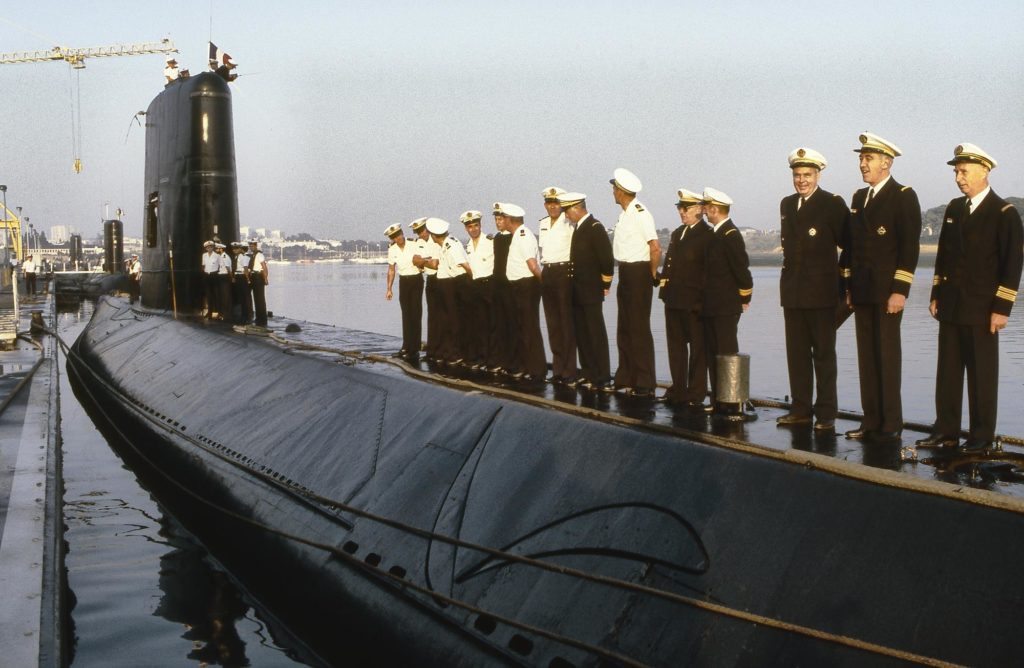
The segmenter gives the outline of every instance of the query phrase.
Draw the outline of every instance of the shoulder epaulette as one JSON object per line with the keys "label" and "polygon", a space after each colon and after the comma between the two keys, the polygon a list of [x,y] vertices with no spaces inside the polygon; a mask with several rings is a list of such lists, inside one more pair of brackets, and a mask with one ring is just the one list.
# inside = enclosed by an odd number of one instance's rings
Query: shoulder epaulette
{"label": "shoulder epaulette", "polygon": [[645,210],[641,204],[635,202],[634,205],[636,209],[640,212],[642,212]]}
{"label": "shoulder epaulette", "polygon": [[521,236],[525,236],[525,229],[520,229],[519,231],[519,235]]}
{"label": "shoulder epaulette", "polygon": [[1009,209],[1013,208],[1013,204],[1007,203],[1006,205],[1002,207],[1000,211],[1001,213],[1006,211]]}
{"label": "shoulder epaulette", "polygon": [[726,236],[732,233],[737,231],[736,228],[731,228],[727,230],[726,230],[723,236]]}
{"label": "shoulder epaulette", "polygon": [[542,222],[550,217],[545,216],[547,217],[543,217],[539,219],[538,218],[538,222]]}
{"label": "shoulder epaulette", "polygon": [[911,186],[904,186],[901,188],[901,192],[906,191],[911,189]]}
{"label": "shoulder epaulette", "polygon": [[492,234],[487,234],[486,237],[487,239],[492,240],[494,239],[494,235]]}

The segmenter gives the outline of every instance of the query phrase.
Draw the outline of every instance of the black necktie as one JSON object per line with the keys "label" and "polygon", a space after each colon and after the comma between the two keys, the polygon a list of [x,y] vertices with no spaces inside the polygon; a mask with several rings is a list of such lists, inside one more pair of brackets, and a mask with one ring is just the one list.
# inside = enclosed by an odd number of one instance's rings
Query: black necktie
{"label": "black necktie", "polygon": [[805,202],[805,198],[801,197],[798,202],[798,211],[801,209]]}
{"label": "black necktie", "polygon": [[972,202],[970,198],[966,198],[966,214],[969,218],[972,212]]}
{"label": "black necktie", "polygon": [[865,203],[865,207],[871,203],[874,194],[874,190],[873,188],[869,188],[867,198]]}

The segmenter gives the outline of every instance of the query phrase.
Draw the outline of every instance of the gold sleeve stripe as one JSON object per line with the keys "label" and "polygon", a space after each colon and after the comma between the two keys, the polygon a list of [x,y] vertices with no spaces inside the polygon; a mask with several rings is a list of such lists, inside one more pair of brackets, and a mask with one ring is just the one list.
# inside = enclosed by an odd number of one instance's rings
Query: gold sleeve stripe
{"label": "gold sleeve stripe", "polygon": [[1000,209],[1001,213],[1006,211],[1011,208],[1013,208],[1013,205],[1008,203],[1003,207]]}
{"label": "gold sleeve stripe", "polygon": [[942,281],[942,277],[938,275],[935,275],[933,279],[933,286],[935,286],[939,285]]}
{"label": "gold sleeve stripe", "polygon": [[661,279],[659,283],[659,287],[664,287],[668,284],[669,280],[670,279]]}
{"label": "gold sleeve stripe", "polygon": [[999,286],[996,292],[996,297],[1013,302],[1015,302],[1017,295],[1017,291],[1007,288],[1003,286]]}
{"label": "gold sleeve stripe", "polygon": [[735,228],[727,230],[724,234],[724,236],[726,236],[734,232],[736,232],[736,230]]}
{"label": "gold sleeve stripe", "polygon": [[613,277],[612,275],[601,275],[602,280],[606,282],[611,282]]}
{"label": "gold sleeve stripe", "polygon": [[752,295],[753,289],[739,289],[738,291],[740,296],[743,297]]}
{"label": "gold sleeve stripe", "polygon": [[849,278],[852,274],[851,270],[848,268],[842,268],[840,271],[840,275],[845,278]]}
{"label": "gold sleeve stripe", "polygon": [[908,284],[912,284],[913,278],[913,274],[904,270],[897,270],[894,275],[894,279]]}

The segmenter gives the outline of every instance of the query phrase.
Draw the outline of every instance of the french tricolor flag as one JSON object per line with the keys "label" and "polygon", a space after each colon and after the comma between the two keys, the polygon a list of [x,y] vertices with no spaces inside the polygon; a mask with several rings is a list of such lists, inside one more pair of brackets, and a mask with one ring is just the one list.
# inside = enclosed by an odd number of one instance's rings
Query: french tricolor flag
{"label": "french tricolor flag", "polygon": [[209,42],[209,60],[211,68],[215,70],[221,66],[232,67],[234,66],[231,56],[217,47],[214,43]]}

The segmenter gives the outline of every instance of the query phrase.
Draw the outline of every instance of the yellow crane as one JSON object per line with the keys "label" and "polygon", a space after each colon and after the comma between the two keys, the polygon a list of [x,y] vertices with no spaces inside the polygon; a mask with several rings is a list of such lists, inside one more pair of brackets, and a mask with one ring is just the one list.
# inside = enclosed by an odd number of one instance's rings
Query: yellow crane
{"label": "yellow crane", "polygon": [[[88,58],[177,53],[178,51],[170,39],[165,38],[158,42],[148,42],[132,44],[121,44],[97,47],[73,48],[58,46],[46,50],[0,53],[0,65],[53,61],[67,61],[73,70],[85,69],[85,60]],[[72,86],[72,137],[74,160],[73,168],[76,173],[80,173],[82,166],[80,157],[81,149],[81,128],[78,73],[76,71]]]}

